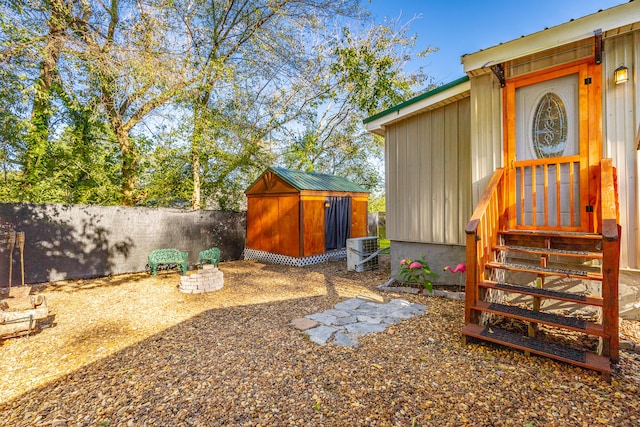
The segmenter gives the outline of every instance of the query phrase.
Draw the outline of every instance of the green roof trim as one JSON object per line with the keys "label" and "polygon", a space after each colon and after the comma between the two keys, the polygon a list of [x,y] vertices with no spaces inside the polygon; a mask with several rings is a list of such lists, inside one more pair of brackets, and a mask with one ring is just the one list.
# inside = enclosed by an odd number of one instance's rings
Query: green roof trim
{"label": "green roof trim", "polygon": [[363,125],[373,121],[413,104],[421,101],[442,92],[461,84],[469,81],[469,76],[466,75],[462,77],[451,82],[438,87],[390,108],[363,120]]}
{"label": "green roof trim", "polygon": [[318,173],[312,172],[305,172],[275,167],[271,167],[266,170],[271,171],[298,190],[334,191],[345,192],[369,193],[370,192],[359,185],[352,182],[343,177]]}

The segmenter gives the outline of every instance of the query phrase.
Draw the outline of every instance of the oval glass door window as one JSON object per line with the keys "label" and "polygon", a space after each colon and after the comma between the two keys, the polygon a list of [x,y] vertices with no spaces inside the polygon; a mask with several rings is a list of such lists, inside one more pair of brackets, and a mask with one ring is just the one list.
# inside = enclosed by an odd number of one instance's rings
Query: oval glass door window
{"label": "oval glass door window", "polygon": [[567,140],[568,125],[567,120],[567,112],[564,104],[561,98],[552,92],[547,92],[542,98],[536,107],[533,119],[532,133],[533,147],[538,158],[550,158],[563,156]]}

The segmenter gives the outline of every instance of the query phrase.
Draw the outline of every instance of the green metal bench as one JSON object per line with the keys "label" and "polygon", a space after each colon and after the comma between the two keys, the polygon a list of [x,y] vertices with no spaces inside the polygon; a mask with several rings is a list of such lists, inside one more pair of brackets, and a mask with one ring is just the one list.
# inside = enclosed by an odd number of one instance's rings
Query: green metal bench
{"label": "green metal bench", "polygon": [[199,251],[199,263],[201,269],[205,262],[209,262],[215,266],[218,267],[220,256],[221,253],[219,249],[214,247],[203,251]]}
{"label": "green metal bench", "polygon": [[148,256],[148,263],[150,271],[156,278],[158,267],[161,265],[171,266],[172,265],[176,265],[180,268],[181,275],[186,275],[188,263],[187,262],[188,253],[173,248],[171,249],[157,249],[152,251]]}

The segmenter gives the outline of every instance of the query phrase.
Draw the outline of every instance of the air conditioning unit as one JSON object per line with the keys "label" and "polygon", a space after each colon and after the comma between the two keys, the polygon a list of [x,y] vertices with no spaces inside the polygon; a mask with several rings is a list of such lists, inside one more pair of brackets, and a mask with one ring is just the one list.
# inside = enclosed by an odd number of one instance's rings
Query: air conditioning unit
{"label": "air conditioning unit", "polygon": [[379,239],[376,235],[373,237],[366,237],[347,239],[346,243],[347,249],[347,267],[348,271],[352,271],[361,272],[378,268],[378,261]]}

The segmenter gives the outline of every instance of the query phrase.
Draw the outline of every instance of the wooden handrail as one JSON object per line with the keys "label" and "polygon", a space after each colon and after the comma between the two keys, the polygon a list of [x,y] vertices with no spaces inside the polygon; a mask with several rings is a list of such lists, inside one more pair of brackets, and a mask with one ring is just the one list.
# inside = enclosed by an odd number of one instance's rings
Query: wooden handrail
{"label": "wooden handrail", "polygon": [[504,174],[504,168],[497,168],[491,178],[487,187],[476,207],[464,231],[468,234],[476,233],[479,222],[484,215],[491,199],[495,192],[496,192]]}
{"label": "wooden handrail", "polygon": [[615,169],[612,165],[612,159],[601,159],[601,206],[602,232],[603,238],[607,240],[619,240],[618,229],[618,219],[619,217],[617,199],[617,193],[615,183]]}
{"label": "wooden handrail", "polygon": [[497,242],[497,233],[500,228],[505,206],[504,193],[504,169],[500,168],[495,171],[488,184],[465,229],[466,237],[466,263],[467,267],[465,293],[465,323],[477,323],[477,312],[471,310],[471,307],[475,307],[479,294],[478,284],[483,278],[485,270],[485,265]]}

